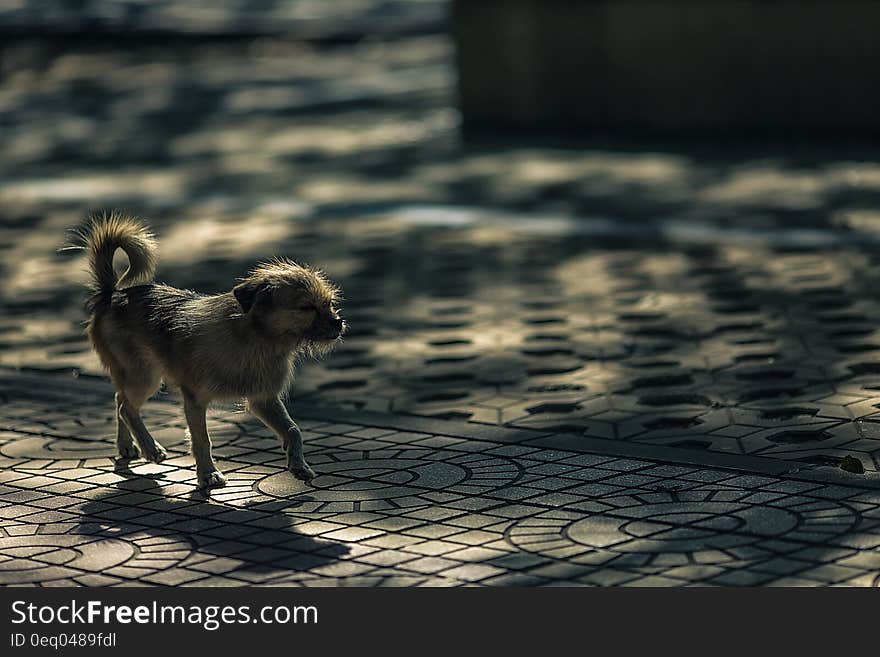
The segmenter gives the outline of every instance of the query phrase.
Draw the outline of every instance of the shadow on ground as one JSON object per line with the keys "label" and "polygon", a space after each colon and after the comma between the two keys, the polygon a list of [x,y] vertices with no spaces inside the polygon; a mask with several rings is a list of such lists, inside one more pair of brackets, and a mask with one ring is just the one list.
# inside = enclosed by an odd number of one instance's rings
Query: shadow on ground
{"label": "shadow on ground", "polygon": [[[175,562],[206,573],[235,572],[237,578],[257,582],[303,573],[334,562],[349,551],[346,545],[326,540],[317,540],[292,529],[290,520],[280,513],[267,523],[264,515],[210,503],[210,492],[195,491],[187,498],[165,496],[162,490],[163,476],[139,474],[131,470],[128,462],[118,461],[113,471],[126,478],[102,496],[96,497],[79,508],[85,519],[71,533],[118,540],[131,534],[137,535],[136,544],[159,545],[167,548],[151,554],[155,561],[120,566],[128,575],[138,568],[158,568],[159,572],[151,573],[160,584],[163,570],[169,569],[172,556],[180,556],[180,548],[186,546],[186,557]],[[138,513],[128,520],[119,518],[119,503],[136,507]],[[291,499],[286,508],[297,509],[297,500]],[[249,525],[258,518],[263,520],[262,525]],[[114,574],[112,567],[106,574]]]}

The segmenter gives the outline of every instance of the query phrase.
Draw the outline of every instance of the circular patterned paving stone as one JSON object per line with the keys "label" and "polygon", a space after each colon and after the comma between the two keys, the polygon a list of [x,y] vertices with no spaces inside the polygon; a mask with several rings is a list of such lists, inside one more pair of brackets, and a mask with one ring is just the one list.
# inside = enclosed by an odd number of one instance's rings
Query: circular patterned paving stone
{"label": "circular patterned paving stone", "polygon": [[42,583],[106,571],[117,566],[124,565],[144,570],[166,568],[172,563],[177,563],[191,554],[191,545],[183,539],[175,536],[152,536],[147,531],[121,538],[112,538],[101,536],[58,534],[45,534],[0,538],[0,585],[34,583]]}
{"label": "circular patterned paving stone", "polygon": [[700,564],[733,560],[722,550],[747,545],[758,545],[776,538],[810,543],[844,533],[856,523],[856,515],[848,508],[833,502],[807,503],[803,510],[743,502],[711,501],[712,492],[706,492],[705,501],[672,501],[645,503],[629,496],[602,498],[601,502],[613,507],[605,513],[580,517],[570,512],[550,511],[519,522],[508,532],[508,540],[522,550],[558,557],[571,556],[581,546],[583,552],[599,550],[622,554],[660,555],[669,553],[699,555]]}
{"label": "circular patterned paving stone", "polygon": [[136,555],[134,546],[122,540],[71,535],[37,535],[33,536],[0,539],[0,584],[15,584],[43,582],[80,575],[85,571],[94,572],[120,565]]}
{"label": "circular patterned paving stone", "polygon": [[[307,491],[311,500],[327,502],[357,502],[418,497],[427,493],[438,491],[476,495],[509,485],[520,476],[520,469],[512,460],[498,457],[440,450],[432,453],[432,459],[408,457],[405,451],[391,459],[387,454],[376,456],[364,451],[358,458],[315,464],[318,476],[307,485],[296,480],[288,471],[269,476],[258,483],[258,489],[265,494],[284,498]],[[434,501],[425,497],[425,503]]]}
{"label": "circular patterned paving stone", "polygon": [[[11,441],[0,447],[0,453],[9,458],[26,459],[42,459],[75,460],[97,458],[114,458],[119,455],[115,442],[115,427],[107,424],[99,433],[85,428],[81,436],[73,437],[42,436],[24,435]],[[178,445],[186,441],[184,429],[172,427],[151,431],[154,438],[166,448]],[[88,437],[94,434],[94,438]]]}

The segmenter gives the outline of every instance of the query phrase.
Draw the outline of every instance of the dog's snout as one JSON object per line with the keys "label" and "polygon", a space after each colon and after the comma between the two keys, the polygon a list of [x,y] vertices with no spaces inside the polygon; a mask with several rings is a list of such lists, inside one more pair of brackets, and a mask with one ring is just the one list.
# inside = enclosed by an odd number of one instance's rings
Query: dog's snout
{"label": "dog's snout", "polygon": [[331,319],[331,324],[334,329],[338,330],[342,330],[344,324],[344,320],[338,316]]}

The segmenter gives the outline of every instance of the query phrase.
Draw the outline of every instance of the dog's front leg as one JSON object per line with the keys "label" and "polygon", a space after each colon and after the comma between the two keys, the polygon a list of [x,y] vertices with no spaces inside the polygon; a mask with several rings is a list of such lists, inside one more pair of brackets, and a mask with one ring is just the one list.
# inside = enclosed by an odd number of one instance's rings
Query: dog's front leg
{"label": "dog's front leg", "polygon": [[192,453],[195,459],[199,486],[203,488],[222,487],[227,483],[224,476],[217,468],[211,453],[211,443],[206,424],[206,405],[198,400],[194,395],[183,389],[184,407],[185,414],[190,433],[192,444]]}
{"label": "dog's front leg", "polygon": [[249,407],[252,413],[257,417],[280,438],[287,455],[287,468],[296,478],[307,482],[316,477],[315,473],[306,462],[303,453],[303,443],[301,431],[289,415],[285,406],[279,397],[268,399],[248,399]]}

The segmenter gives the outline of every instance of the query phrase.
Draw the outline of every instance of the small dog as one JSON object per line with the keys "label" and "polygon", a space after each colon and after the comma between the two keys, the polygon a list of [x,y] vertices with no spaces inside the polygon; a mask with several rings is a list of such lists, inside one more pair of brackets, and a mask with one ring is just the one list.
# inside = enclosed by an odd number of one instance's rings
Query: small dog
{"label": "small dog", "polygon": [[[205,295],[152,282],[157,262],[156,242],[146,226],[136,220],[116,213],[95,218],[81,234],[91,273],[88,336],[116,388],[117,444],[121,458],[135,458],[139,451],[147,460],[159,463],[167,454],[149,433],[140,416],[139,408],[159,387],[162,380],[181,391],[200,487],[225,486],[225,478],[213,460],[206,422],[206,407],[214,400],[246,400],[249,410],[279,437],[287,456],[287,468],[299,480],[309,481],[316,475],[304,459],[302,433],[289,415],[282,400],[289,387],[296,359],[301,355],[326,353],[342,336],[347,326],[337,310],[340,290],[319,271],[279,258],[260,264],[228,293]],[[119,247],[128,255],[129,268],[119,277],[113,267],[114,254]]]}

